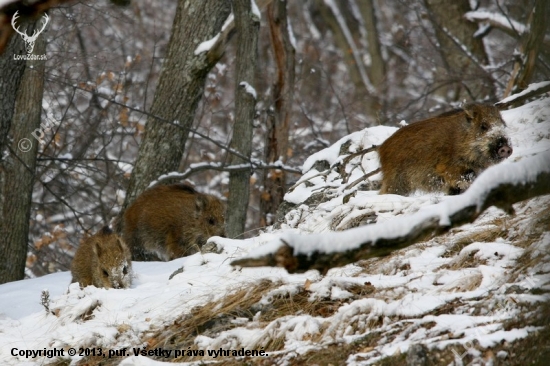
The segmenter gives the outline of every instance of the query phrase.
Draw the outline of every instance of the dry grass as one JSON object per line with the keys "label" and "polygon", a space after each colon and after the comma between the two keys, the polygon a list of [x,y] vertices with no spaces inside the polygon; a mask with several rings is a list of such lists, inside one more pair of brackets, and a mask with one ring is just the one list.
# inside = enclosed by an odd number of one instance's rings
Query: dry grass
{"label": "dry grass", "polygon": [[[264,327],[285,316],[302,315],[324,318],[330,318],[345,304],[358,299],[373,297],[384,299],[386,287],[383,292],[367,282],[363,284],[352,284],[338,283],[339,287],[352,293],[352,297],[344,301],[324,298],[311,301],[307,282],[293,294],[284,294],[273,297],[268,304],[260,305],[260,300],[282,284],[265,281],[256,285],[235,290],[221,301],[210,303],[185,314],[163,329],[147,336],[143,340],[149,348],[159,348],[184,350],[197,348],[194,342],[198,335],[214,337],[225,331],[242,326],[233,322],[234,318],[245,318],[250,320],[260,311],[253,326]],[[409,271],[408,257],[435,244],[448,243],[448,249],[443,256],[452,259],[438,269],[455,271],[467,268],[470,274],[455,284],[448,285],[445,291],[471,291],[481,285],[482,275],[470,269],[486,263],[476,255],[476,250],[461,253],[463,248],[474,242],[493,242],[501,238],[515,246],[527,249],[513,268],[509,268],[509,282],[543,260],[543,256],[533,256],[532,245],[540,241],[545,232],[550,231],[550,197],[541,197],[515,206],[517,215],[494,218],[468,230],[455,230],[425,243],[421,243],[392,253],[386,257],[366,260],[356,263],[363,269],[360,273],[392,275]],[[263,340],[264,349],[271,356],[241,358],[223,357],[216,359],[216,365],[271,365],[283,360],[290,365],[343,365],[350,355],[372,352],[381,341],[390,342],[405,332],[421,328],[430,329],[437,324],[431,321],[419,322],[418,317],[410,320],[402,317],[394,317],[391,331],[379,332],[386,320],[374,316],[363,324],[349,323],[350,327],[366,332],[365,336],[349,344],[342,343],[326,344],[303,354],[273,353],[285,349],[285,339],[279,335]],[[494,365],[550,365],[550,304],[522,304],[524,316],[517,317],[505,323],[505,330],[531,325],[541,327],[540,331],[531,333],[526,338],[511,343],[503,342],[490,349],[484,349],[474,342],[474,346],[480,353],[486,362],[492,361]],[[456,357],[454,351],[462,355],[465,350],[462,346],[454,345],[441,350],[432,350],[420,345],[410,354],[396,354],[380,361],[376,365],[411,365],[407,358],[423,357],[424,365],[450,364]],[[454,314],[469,305],[459,299],[447,303],[426,315]],[[79,365],[116,365],[121,359],[90,358],[82,359]],[[171,362],[210,362],[210,358],[185,356]],[[320,333],[304,338],[317,344],[327,332],[327,327],[321,327]],[[485,305],[484,300],[492,300],[490,296],[480,301],[472,315],[478,314]],[[464,355],[462,360],[465,365],[475,360],[471,355]],[[448,333],[440,336],[453,339],[461,336]],[[497,357],[498,351],[506,351],[507,357]],[[65,365],[67,360],[58,360],[56,365]]]}

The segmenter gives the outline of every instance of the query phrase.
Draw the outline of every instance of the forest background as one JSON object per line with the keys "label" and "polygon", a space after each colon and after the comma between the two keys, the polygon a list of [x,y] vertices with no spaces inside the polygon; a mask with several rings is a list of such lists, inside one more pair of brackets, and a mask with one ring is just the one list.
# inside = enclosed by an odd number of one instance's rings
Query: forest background
{"label": "forest background", "polygon": [[[152,182],[187,179],[201,191],[229,199],[228,237],[246,237],[273,223],[284,192],[299,176],[305,158],[352,132],[375,125],[397,125],[401,120],[411,122],[473,101],[492,103],[524,89],[529,83],[550,79],[550,55],[548,23],[550,8],[546,1],[363,0],[251,1],[118,1],[38,1],[29,6],[17,1],[1,2],[0,100],[0,283],[67,270],[81,239],[116,218],[132,200]],[[49,20],[34,47],[34,54],[47,54],[47,61],[14,61],[14,54],[27,54],[23,39],[12,31],[11,19],[19,9],[18,24],[29,33],[44,26],[43,9],[48,9]],[[38,130],[44,133],[40,142],[31,135]],[[33,146],[20,145],[27,138]]]}

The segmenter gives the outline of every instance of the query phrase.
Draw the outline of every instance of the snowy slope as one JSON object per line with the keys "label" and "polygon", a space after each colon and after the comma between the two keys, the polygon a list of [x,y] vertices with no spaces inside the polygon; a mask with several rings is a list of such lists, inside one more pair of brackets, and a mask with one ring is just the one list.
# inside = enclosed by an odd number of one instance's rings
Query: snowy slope
{"label": "snowy slope", "polygon": [[[428,352],[444,352],[446,363],[465,364],[487,355],[486,349],[517,341],[537,331],[537,325],[511,325],[514,321],[533,314],[550,292],[550,232],[547,220],[550,197],[541,197],[515,205],[516,215],[510,216],[492,207],[474,223],[453,230],[447,234],[396,252],[386,258],[374,259],[330,270],[325,277],[314,271],[292,275],[280,268],[234,268],[228,263],[258,250],[286,235],[337,231],[373,222],[386,222],[452,198],[435,194],[404,197],[393,195],[379,196],[359,185],[347,189],[349,184],[378,166],[376,153],[369,153],[347,161],[345,184],[336,168],[323,175],[316,167],[334,166],[348,154],[382,142],[396,129],[388,127],[376,127],[353,133],[305,161],[303,178],[285,198],[290,205],[280,229],[270,229],[256,237],[246,240],[214,239],[222,253],[197,254],[165,263],[134,263],[135,280],[130,290],[109,290],[69,285],[71,273],[61,273],[0,285],[0,365],[49,364],[60,360],[75,363],[85,357],[78,355],[78,348],[101,349],[105,356],[110,351],[125,352],[124,365],[153,365],[174,360],[174,350],[185,351],[179,361],[207,362],[233,359],[230,355],[208,355],[208,350],[263,350],[267,355],[247,359],[257,362],[289,364],[308,355],[337,345],[350,351],[335,352],[349,365],[372,364],[384,358],[409,353],[418,342]],[[504,164],[511,164],[531,156],[550,153],[550,101],[543,99],[503,113],[515,152]],[[133,348],[146,346],[151,350],[172,350],[167,358],[134,356]],[[26,358],[24,351],[63,349],[63,356]],[[498,350],[491,357],[502,359],[512,356],[505,350]],[[77,349],[77,356],[67,356],[70,347]],[[197,351],[195,357],[184,354],[189,349]],[[171,274],[182,267],[184,271],[169,279]],[[40,300],[44,290],[50,299]],[[102,360],[101,356],[87,360]]]}

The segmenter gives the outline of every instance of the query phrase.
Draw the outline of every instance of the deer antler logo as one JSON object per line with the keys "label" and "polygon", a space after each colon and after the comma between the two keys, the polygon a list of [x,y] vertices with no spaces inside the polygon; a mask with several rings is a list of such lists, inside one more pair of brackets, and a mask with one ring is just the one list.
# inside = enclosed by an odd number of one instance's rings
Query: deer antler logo
{"label": "deer antler logo", "polygon": [[42,33],[46,26],[49,21],[48,15],[44,12],[44,19],[42,27],[40,30],[35,30],[32,35],[33,36],[28,36],[27,32],[22,32],[16,26],[15,22],[18,17],[18,10],[13,16],[11,23],[13,28],[17,33],[21,35],[26,45],[27,54],[31,54],[33,50],[35,42],[38,36]]}

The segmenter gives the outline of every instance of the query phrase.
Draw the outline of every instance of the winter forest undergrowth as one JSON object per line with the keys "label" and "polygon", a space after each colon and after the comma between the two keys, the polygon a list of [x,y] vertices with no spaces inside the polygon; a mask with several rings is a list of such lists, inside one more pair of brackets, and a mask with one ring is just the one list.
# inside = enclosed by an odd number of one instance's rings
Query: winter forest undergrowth
{"label": "winter forest undergrowth", "polygon": [[[1,365],[159,365],[168,362],[229,365],[517,365],[550,363],[550,49],[550,7],[545,0],[499,1],[306,0],[297,2],[264,0],[151,1],[96,1],[44,0],[28,6],[17,0],[0,0],[0,74],[2,85],[0,120],[0,359]],[[242,223],[229,222],[228,238],[210,237],[209,250],[167,262],[133,262],[134,281],[129,289],[107,289],[71,284],[70,263],[82,240],[117,220],[132,199],[150,185],[182,180],[227,202],[227,222],[243,213]],[[509,158],[487,169],[460,195],[418,192],[408,196],[381,194],[377,148],[400,127],[474,102],[496,104],[500,110],[514,151]],[[46,61],[16,61],[14,55],[28,53],[20,33],[5,39],[5,26],[12,32],[12,20],[45,31],[38,36],[34,52],[46,54]],[[257,32],[255,52],[243,53],[243,38]],[[248,6],[250,32],[239,32],[245,25],[236,12]],[[232,198],[244,185],[246,200]],[[12,259],[20,251],[20,276]],[[38,350],[62,352],[49,357]],[[245,133],[241,121],[249,122]]]}
{"label": "winter forest undergrowth", "polygon": [[[167,359],[162,355],[150,357],[159,361],[240,363],[279,364],[430,364],[522,364],[534,356],[547,351],[550,278],[550,196],[541,196],[514,205],[514,215],[491,206],[476,221],[380,258],[372,258],[330,270],[323,277],[316,269],[293,275],[281,268],[243,268],[231,266],[231,262],[244,257],[257,257],[274,245],[293,236],[311,251],[324,246],[321,236],[330,235],[331,250],[337,251],[353,245],[374,225],[381,228],[375,235],[394,235],[395,226],[386,225],[402,218],[399,228],[406,228],[418,215],[451,201],[453,207],[472,199],[467,193],[459,196],[424,194],[406,197],[359,190],[343,204],[347,184],[342,184],[342,176],[333,171],[324,177],[309,178],[309,187],[287,193],[285,202],[292,204],[278,229],[269,228],[258,235],[244,240],[213,238],[219,253],[197,254],[168,262],[134,262],[135,279],[131,289],[109,290],[70,284],[70,273],[63,272],[1,286],[0,349],[3,364],[46,363],[53,361],[42,357],[34,361],[10,355],[12,349],[84,348],[108,350],[125,350],[126,357],[60,357],[53,363],[60,364],[82,360],[87,364],[116,364],[123,359],[121,365],[157,365],[156,361],[133,353],[133,348],[173,350]],[[546,98],[503,113],[514,145],[514,158],[488,169],[475,182],[468,192],[477,199],[492,185],[504,181],[525,182],[531,171],[550,171],[550,105]],[[312,156],[305,164],[303,180],[317,171],[307,169],[318,161],[327,161],[331,165],[365,146],[386,138],[392,131],[373,126],[354,133]],[[376,155],[357,156],[349,162],[350,182],[376,161]],[[208,354],[214,350],[238,350],[265,350],[266,356],[244,358]],[[312,192],[323,192],[324,198],[307,204]],[[536,157],[544,164],[520,164]],[[349,151],[342,156],[338,153],[345,142]]]}

